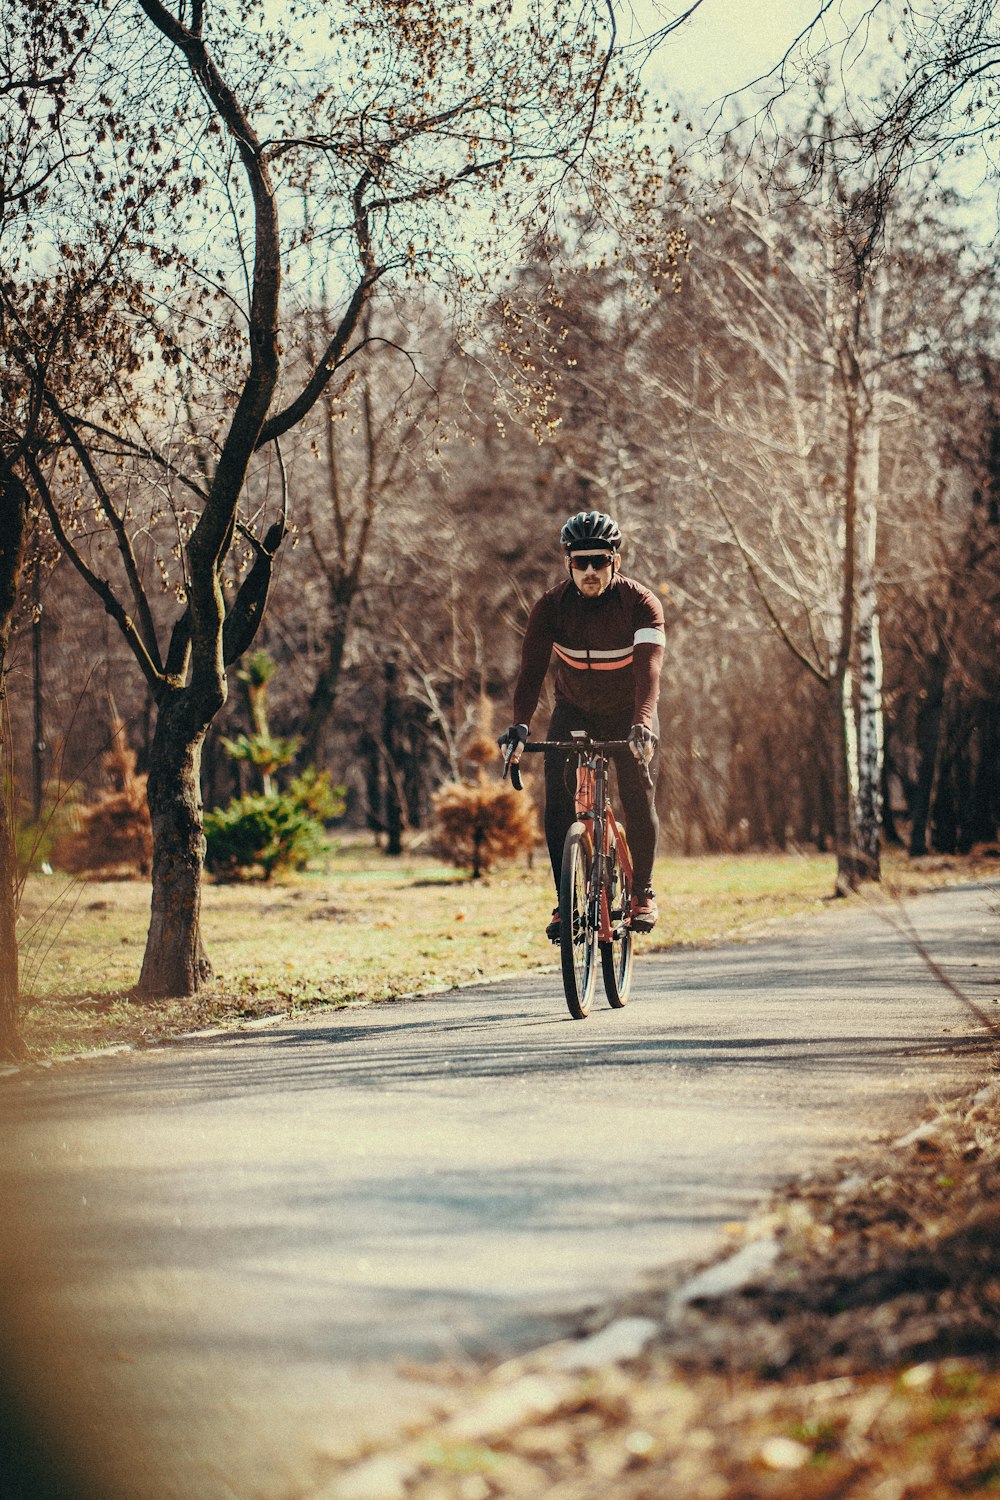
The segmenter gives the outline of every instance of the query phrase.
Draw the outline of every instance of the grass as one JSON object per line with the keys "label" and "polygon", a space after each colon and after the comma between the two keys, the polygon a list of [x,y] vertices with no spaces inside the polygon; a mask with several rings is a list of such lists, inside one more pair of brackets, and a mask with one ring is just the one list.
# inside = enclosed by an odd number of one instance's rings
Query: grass
{"label": "grass", "polygon": [[[356,841],[331,850],[324,866],[272,885],[205,885],[202,932],[217,975],[213,987],[196,997],[142,1005],[127,998],[140,970],[149,914],[149,888],[144,882],[78,882],[59,876],[29,878],[20,922],[22,986],[28,1001],[22,1032],[34,1058],[54,1057],[119,1043],[143,1044],[188,1030],[242,1023],[271,1014],[378,1001],[493,977],[555,968],[556,954],[541,934],[553,901],[547,862],[510,866],[476,882],[429,857],[412,854],[389,860],[369,843]],[[657,930],[641,941],[645,952],[747,937],[771,923],[821,908],[833,889],[834,863],[831,856],[750,854],[658,861],[655,876],[661,915]],[[898,855],[887,860],[886,887],[906,893],[977,873],[974,862],[940,859],[910,863]]]}

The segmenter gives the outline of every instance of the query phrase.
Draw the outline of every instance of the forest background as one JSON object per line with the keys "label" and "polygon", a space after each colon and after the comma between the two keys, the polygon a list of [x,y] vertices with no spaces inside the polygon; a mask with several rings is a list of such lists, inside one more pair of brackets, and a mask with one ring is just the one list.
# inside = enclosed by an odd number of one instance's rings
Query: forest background
{"label": "forest background", "polygon": [[[541,7],[531,67],[508,6],[292,7],[284,28],[266,6],[112,5],[96,29],[86,6],[3,3],[7,51],[3,245],[5,558],[16,556],[4,659],[8,804],[25,850],[56,806],[105,796],[109,745],[135,751],[115,758],[119,793],[150,777],[153,914],[139,986],[147,995],[187,993],[211,976],[198,925],[203,811],[319,773],[338,794],[318,807],[333,827],[376,831],[390,853],[427,836],[439,787],[477,775],[466,749],[505,725],[527,607],[559,577],[558,527],[576,509],[611,510],[625,531],[625,571],[659,591],[667,617],[658,797],[665,848],[675,853],[804,848],[834,853],[840,889],[878,877],[883,842],[901,840],[912,855],[991,847],[1000,821],[1000,688],[997,647],[1000,469],[995,258],[961,189],[990,173],[982,115],[942,145],[941,113],[872,138],[905,93],[915,38],[888,4],[880,37],[813,32],[750,105],[732,102],[710,143],[664,84],[677,15],[623,18],[614,8]],[[939,36],[992,40],[988,7],[946,5]],[[302,40],[312,11],[330,26],[329,52]]]}

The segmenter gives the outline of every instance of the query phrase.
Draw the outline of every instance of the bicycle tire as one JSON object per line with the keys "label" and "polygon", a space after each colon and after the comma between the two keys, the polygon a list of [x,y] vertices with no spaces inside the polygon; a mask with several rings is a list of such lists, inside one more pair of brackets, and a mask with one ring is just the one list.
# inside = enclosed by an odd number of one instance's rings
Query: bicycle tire
{"label": "bicycle tire", "polygon": [[589,891],[593,860],[590,835],[583,823],[578,821],[571,825],[565,840],[561,867],[559,901],[560,925],[560,948],[563,983],[568,1008],[574,1019],[585,1019],[590,1010],[597,976],[597,932],[588,918]]}
{"label": "bicycle tire", "polygon": [[611,882],[608,892],[608,902],[614,936],[611,942],[604,942],[600,944],[604,986],[609,1004],[614,1008],[622,1008],[627,1004],[631,990],[634,956],[632,931],[623,922],[630,909],[631,889],[617,858],[613,858]]}

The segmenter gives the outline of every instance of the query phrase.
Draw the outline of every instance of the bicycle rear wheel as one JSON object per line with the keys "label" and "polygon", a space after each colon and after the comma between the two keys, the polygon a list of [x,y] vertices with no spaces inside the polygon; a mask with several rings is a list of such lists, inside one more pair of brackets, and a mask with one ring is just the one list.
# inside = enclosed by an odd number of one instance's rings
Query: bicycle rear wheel
{"label": "bicycle rear wheel", "polygon": [[589,1013],[596,981],[598,941],[595,927],[588,918],[589,892],[593,858],[590,834],[581,822],[575,822],[567,832],[562,859],[559,898],[561,963],[565,994],[570,1013],[576,1019],[584,1019]]}
{"label": "bicycle rear wheel", "polygon": [[632,943],[633,937],[631,929],[624,924],[630,908],[631,890],[630,885],[613,850],[611,883],[608,892],[608,903],[613,935],[612,941],[600,943],[604,985],[609,1004],[616,1009],[627,1004],[631,988],[634,956]]}

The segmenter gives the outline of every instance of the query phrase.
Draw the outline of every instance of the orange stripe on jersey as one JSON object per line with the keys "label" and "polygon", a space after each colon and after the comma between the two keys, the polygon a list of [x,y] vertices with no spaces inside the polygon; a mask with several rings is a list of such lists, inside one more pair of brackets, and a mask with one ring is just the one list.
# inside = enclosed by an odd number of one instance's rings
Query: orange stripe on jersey
{"label": "orange stripe on jersey", "polygon": [[[589,660],[585,652],[571,652],[554,643],[554,652],[564,664],[578,670],[588,670],[605,671],[621,669],[630,666],[633,661],[632,647],[625,648],[621,653],[604,652],[593,653]],[[606,658],[614,656],[611,661]]]}
{"label": "orange stripe on jersey", "polygon": [[571,667],[581,670],[586,670],[588,665],[586,659],[575,659],[569,655],[557,645],[554,646],[555,653],[563,663]]}

